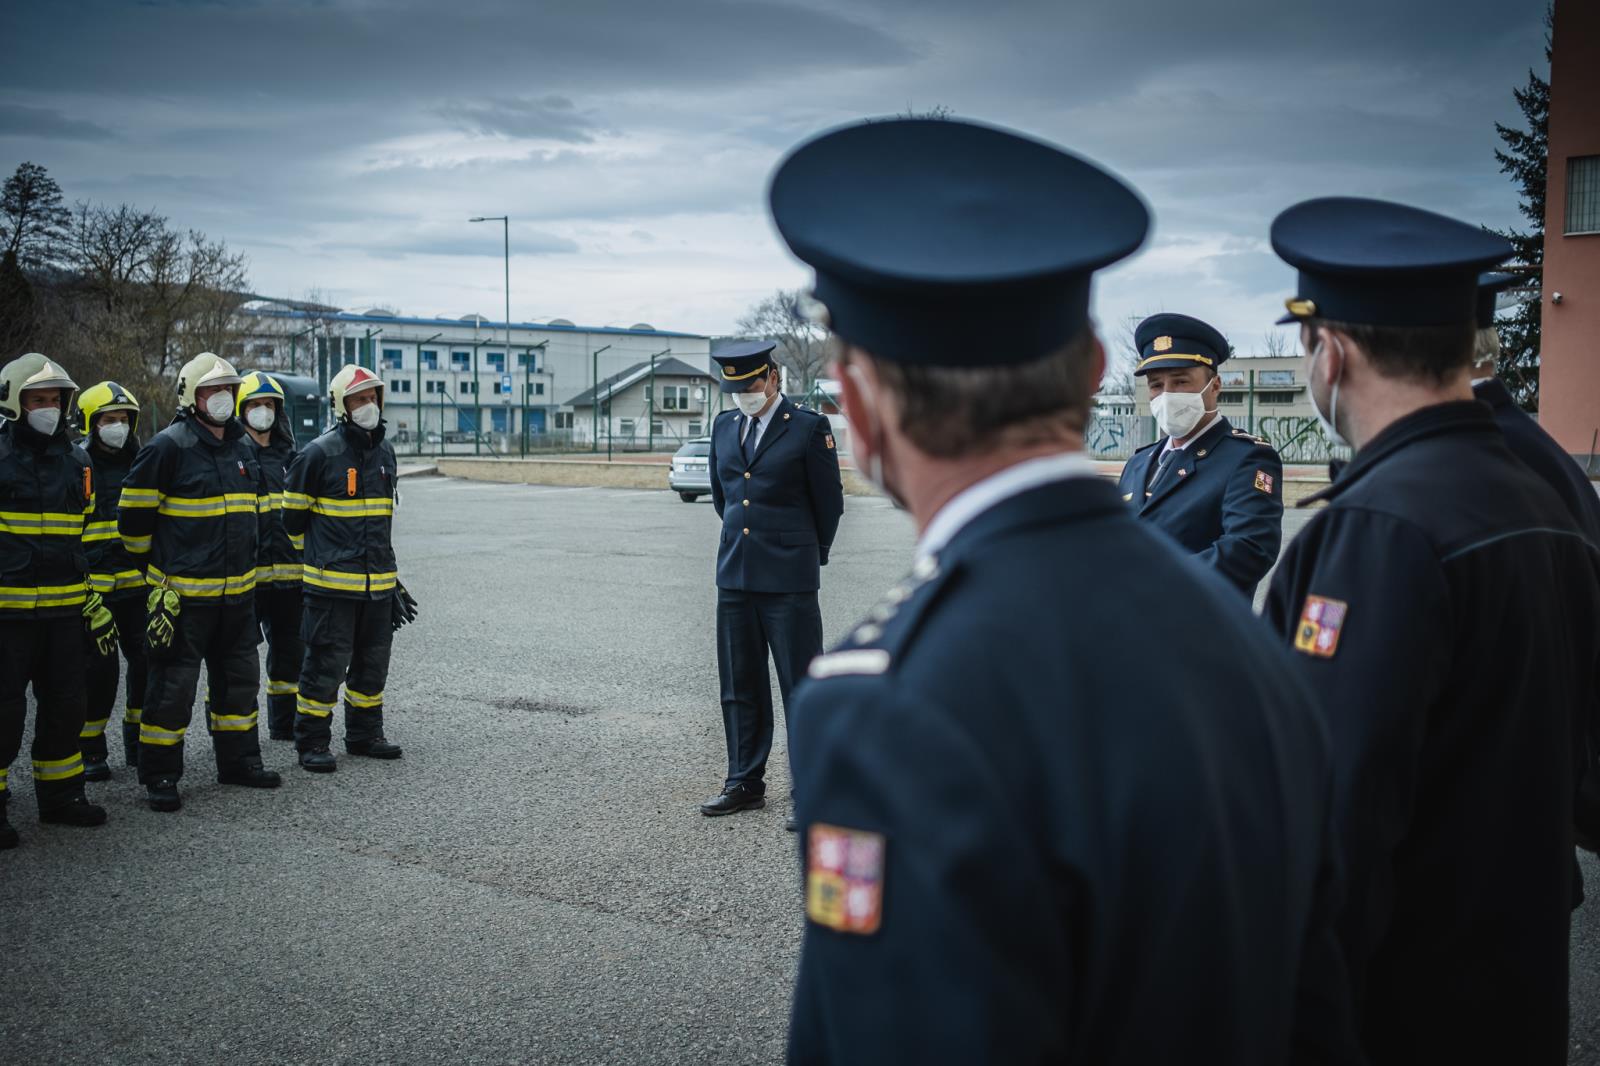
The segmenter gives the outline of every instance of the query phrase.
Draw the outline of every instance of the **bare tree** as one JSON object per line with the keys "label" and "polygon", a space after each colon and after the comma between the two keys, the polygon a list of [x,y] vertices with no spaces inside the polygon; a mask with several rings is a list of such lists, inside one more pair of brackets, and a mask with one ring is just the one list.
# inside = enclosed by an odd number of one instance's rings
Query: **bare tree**
{"label": "bare tree", "polygon": [[64,203],[61,189],[42,166],[24,161],[6,181],[0,191],[0,242],[4,253],[15,255],[22,268],[36,268],[57,265],[72,215]]}
{"label": "bare tree", "polygon": [[1281,329],[1266,331],[1263,335],[1262,352],[1263,356],[1278,358],[1292,356],[1294,353],[1288,333]]}
{"label": "bare tree", "polygon": [[753,305],[736,324],[743,334],[778,342],[777,355],[780,362],[787,367],[800,386],[798,390],[791,381],[791,391],[805,391],[809,391],[832,357],[832,348],[828,331],[822,324],[811,319],[804,310],[806,296],[798,290],[780,290]]}

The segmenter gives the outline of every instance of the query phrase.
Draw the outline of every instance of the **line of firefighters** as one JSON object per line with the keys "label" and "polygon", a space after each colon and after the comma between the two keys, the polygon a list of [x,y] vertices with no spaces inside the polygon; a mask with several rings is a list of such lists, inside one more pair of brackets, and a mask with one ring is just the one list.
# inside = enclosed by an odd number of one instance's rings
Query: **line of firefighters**
{"label": "line of firefighters", "polygon": [[343,684],[347,753],[387,760],[403,754],[384,734],[384,691],[394,631],[416,618],[416,602],[399,582],[391,535],[399,470],[382,421],[385,386],[373,372],[352,364],[330,382],[331,428],[299,450],[285,416],[285,390],[267,373],[240,374],[220,356],[202,352],[180,370],[176,419],[141,447],[139,402],[123,385],[105,380],[81,392],[60,365],[34,352],[0,367],[0,849],[17,846],[20,837],[7,818],[9,768],[21,749],[30,683],[37,708],[31,766],[41,822],[79,826],[104,824],[106,811],[86,798],[84,783],[111,778],[106,738],[124,663],[123,747],[154,811],[179,810],[184,747],[203,664],[207,673],[206,716],[222,784],[276,789],[282,777],[263,766],[258,732],[261,641],[267,642],[268,737],[294,742],[301,768],[332,773],[331,720]]}

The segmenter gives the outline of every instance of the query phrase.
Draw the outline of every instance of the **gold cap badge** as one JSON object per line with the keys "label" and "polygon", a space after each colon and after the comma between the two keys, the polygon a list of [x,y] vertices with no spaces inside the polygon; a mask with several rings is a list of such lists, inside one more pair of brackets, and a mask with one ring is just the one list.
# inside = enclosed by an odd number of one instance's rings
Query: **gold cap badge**
{"label": "gold cap badge", "polygon": [[1173,345],[1173,339],[1169,336],[1157,336],[1153,342],[1153,348],[1155,351],[1162,352],[1170,350]]}

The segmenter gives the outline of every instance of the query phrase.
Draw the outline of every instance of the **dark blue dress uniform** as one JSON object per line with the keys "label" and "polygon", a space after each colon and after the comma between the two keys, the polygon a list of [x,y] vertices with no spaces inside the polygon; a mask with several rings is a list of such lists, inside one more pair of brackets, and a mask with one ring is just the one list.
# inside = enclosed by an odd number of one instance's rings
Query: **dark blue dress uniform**
{"label": "dark blue dress uniform", "polygon": [[[1513,456],[1487,408],[1464,397],[1405,414],[1363,445],[1335,483],[1317,496],[1328,504],[1287,548],[1273,580],[1265,612],[1316,691],[1334,744],[1339,832],[1349,885],[1339,924],[1364,1048],[1373,1063],[1468,1062],[1561,1063],[1566,1057],[1574,779],[1581,766],[1581,723],[1590,720],[1600,695],[1600,556],[1549,486]],[[1288,303],[1294,317],[1402,329],[1454,323],[1471,330],[1476,273],[1511,254],[1501,239],[1430,213],[1373,200],[1311,200],[1289,210],[1273,224],[1273,247],[1300,271],[1300,295]]]}
{"label": "dark blue dress uniform", "polygon": [[[1043,457],[1044,475],[995,493],[943,545],[924,543],[925,555],[841,647],[814,661],[796,697],[793,752],[807,918],[788,1052],[791,1063],[1168,1062],[1283,1063],[1296,1049],[1338,1059],[1348,1023],[1340,1005],[1344,981],[1329,918],[1338,884],[1327,842],[1331,780],[1326,738],[1284,651],[1274,648],[1235,591],[1136,519],[1080,456]],[[839,130],[801,147],[779,168],[770,197],[779,232],[817,272],[817,287],[838,336],[876,359],[906,365],[989,366],[1038,360],[1087,330],[1089,274],[1139,247],[1149,224],[1143,204],[1120,182],[1082,159],[1004,131],[958,122],[890,121]],[[1181,631],[1154,645],[1150,629],[1182,602]],[[967,489],[946,507],[1023,469],[1021,465]],[[941,307],[940,330],[927,330],[920,308]]]}
{"label": "dark blue dress uniform", "polygon": [[[781,395],[760,419],[767,424],[753,448],[745,445],[750,418],[733,411],[719,415],[713,426],[709,458],[712,501],[722,522],[716,572],[719,681],[729,759],[725,787],[744,785],[755,791],[762,788],[775,722],[767,669],[769,650],[777,672],[788,732],[792,726],[789,701],[792,687],[824,645],[818,596],[820,577],[843,513],[843,492],[834,440],[828,418],[795,405]],[[766,343],[715,352],[726,392],[768,370],[773,345]]]}

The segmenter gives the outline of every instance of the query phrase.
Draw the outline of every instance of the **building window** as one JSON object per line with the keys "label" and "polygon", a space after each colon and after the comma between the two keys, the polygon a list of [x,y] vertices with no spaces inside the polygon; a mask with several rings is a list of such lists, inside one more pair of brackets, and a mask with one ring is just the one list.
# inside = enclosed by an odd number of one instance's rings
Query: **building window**
{"label": "building window", "polygon": [[386,348],[382,350],[382,367],[386,370],[398,370],[402,368],[402,354],[400,349]]}
{"label": "building window", "polygon": [[488,364],[498,372],[503,372],[505,367],[505,357],[504,353],[491,351],[486,353]]}
{"label": "building window", "polygon": [[1218,401],[1220,405],[1241,404],[1245,402],[1245,393],[1234,391],[1224,391],[1219,394]]}
{"label": "building window", "polygon": [[438,380],[429,380],[424,383],[424,392],[428,394],[442,394],[447,393],[446,382]]}
{"label": "building window", "polygon": [[1261,391],[1256,394],[1257,402],[1264,405],[1286,405],[1293,404],[1295,400],[1295,393],[1291,391]]}
{"label": "building window", "polygon": [[502,390],[502,383],[498,381],[494,381],[492,384],[492,395],[500,395]]}
{"label": "building window", "polygon": [[470,353],[465,351],[452,351],[451,356],[452,369],[456,371],[465,371],[470,369]]}
{"label": "building window", "polygon": [[689,410],[689,388],[685,386],[667,386],[662,388],[661,409],[666,411]]}
{"label": "building window", "polygon": [[472,395],[476,394],[476,382],[468,381],[463,381],[459,383],[459,394],[464,395]]}
{"label": "building window", "polygon": [[420,350],[420,359],[422,368],[429,370],[438,370],[438,352],[435,350]]}
{"label": "building window", "polygon": [[388,383],[394,393],[403,393],[408,394],[412,392],[412,380],[401,378]]}
{"label": "building window", "polygon": [[573,412],[568,411],[564,412],[559,411],[555,412],[554,425],[556,429],[567,429],[569,430],[573,428]]}
{"label": "building window", "polygon": [[651,433],[657,436],[664,436],[666,432],[664,420],[658,419],[652,419],[651,426]]}
{"label": "building window", "polygon": [[697,437],[703,435],[703,423],[699,421],[692,421],[688,423],[687,432],[690,437]]}
{"label": "building window", "polygon": [[534,357],[534,353],[525,351],[517,354],[517,366],[519,369],[524,368],[535,368]]}
{"label": "building window", "polygon": [[533,384],[534,394],[542,397],[545,393],[545,386],[542,382]]}
{"label": "building window", "polygon": [[1569,235],[1600,233],[1600,155],[1568,158],[1565,233]]}
{"label": "building window", "polygon": [[635,420],[631,419],[621,419],[619,423],[619,434],[624,437],[630,438],[634,435],[635,429]]}

